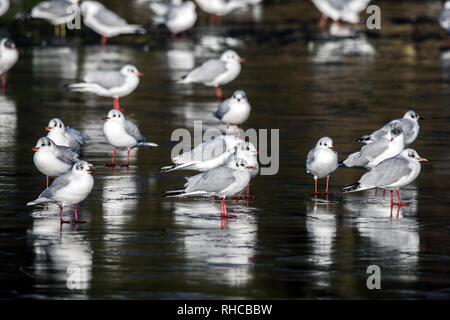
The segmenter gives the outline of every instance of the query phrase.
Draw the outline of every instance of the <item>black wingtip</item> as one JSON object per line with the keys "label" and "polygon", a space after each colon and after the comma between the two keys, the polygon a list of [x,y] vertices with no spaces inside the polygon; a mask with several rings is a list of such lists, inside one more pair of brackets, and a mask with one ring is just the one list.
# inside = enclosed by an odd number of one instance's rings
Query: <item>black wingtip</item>
{"label": "black wingtip", "polygon": [[344,161],[340,161],[342,162],[339,162],[339,167],[346,167],[346,164],[345,166]]}
{"label": "black wingtip", "polygon": [[170,165],[172,166],[167,166],[159,168],[158,173],[163,174],[161,173],[166,173],[172,170],[177,166],[175,165]]}
{"label": "black wingtip", "polygon": [[184,194],[184,190],[176,190],[174,191],[167,191],[161,196],[164,197],[173,197]]}
{"label": "black wingtip", "polygon": [[351,192],[356,190],[360,187],[360,183],[358,182],[357,182],[353,184],[348,186],[341,189],[338,193],[346,193]]}

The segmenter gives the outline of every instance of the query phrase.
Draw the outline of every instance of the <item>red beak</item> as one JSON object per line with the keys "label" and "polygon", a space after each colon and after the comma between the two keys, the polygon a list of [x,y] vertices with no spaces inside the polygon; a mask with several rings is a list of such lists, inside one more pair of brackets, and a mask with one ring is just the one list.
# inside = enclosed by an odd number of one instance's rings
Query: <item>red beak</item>
{"label": "red beak", "polygon": [[334,151],[336,151],[336,148],[334,147],[330,147],[328,148]]}
{"label": "red beak", "polygon": [[37,151],[39,148],[34,147],[30,150],[33,151]]}
{"label": "red beak", "polygon": [[257,151],[256,149],[255,154],[259,154],[260,153],[258,149]]}
{"label": "red beak", "polygon": [[109,120],[111,118],[107,117],[103,117],[102,120]]}
{"label": "red beak", "polygon": [[244,58],[240,58],[239,61],[240,62],[242,63],[246,61],[245,60]]}
{"label": "red beak", "polygon": [[144,74],[142,72],[138,71],[137,75],[139,76],[143,76]]}
{"label": "red beak", "polygon": [[419,158],[416,160],[421,161],[427,162],[430,161],[424,158]]}
{"label": "red beak", "polygon": [[92,173],[93,173],[95,172],[91,169],[90,169],[88,170],[87,171],[87,172]]}
{"label": "red beak", "polygon": [[50,127],[46,126],[44,129],[48,131],[52,130],[51,129]]}
{"label": "red beak", "polygon": [[254,166],[247,166],[246,168],[250,170],[256,170],[256,167]]}

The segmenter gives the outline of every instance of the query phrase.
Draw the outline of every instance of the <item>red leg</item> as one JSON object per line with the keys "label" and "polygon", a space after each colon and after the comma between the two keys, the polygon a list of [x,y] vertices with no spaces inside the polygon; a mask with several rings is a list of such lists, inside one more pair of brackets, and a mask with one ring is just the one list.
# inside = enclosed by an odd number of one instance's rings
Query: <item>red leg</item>
{"label": "red leg", "polygon": [[112,162],[110,163],[104,164],[107,166],[113,167],[115,166],[115,162],[116,148],[114,148]]}
{"label": "red leg", "polygon": [[375,188],[375,192],[374,196],[377,197],[378,189],[379,188]]}
{"label": "red leg", "polygon": [[317,178],[314,178],[315,182],[315,190],[313,194],[317,195],[318,194],[319,194],[317,190]]}
{"label": "red leg", "polygon": [[328,190],[329,180],[329,176],[327,176],[326,186],[326,190],[325,194],[328,195]]}
{"label": "red leg", "polygon": [[225,198],[226,197],[222,198],[222,206],[223,204],[222,216],[226,218],[233,218],[236,216],[228,214],[226,209]]}
{"label": "red leg", "polygon": [[70,223],[70,221],[64,220],[63,219],[63,208],[64,207],[60,206],[60,222],[61,224],[66,223]]}
{"label": "red leg", "polygon": [[383,189],[383,196],[384,198],[386,194],[386,190],[384,189]]}
{"label": "red leg", "polygon": [[395,205],[394,204],[393,199],[393,192],[391,189],[390,193],[391,197],[391,206]]}
{"label": "red leg", "polygon": [[122,164],[119,166],[124,167],[129,167],[129,161],[130,153],[130,149],[128,149],[127,156],[127,160],[126,164]]}
{"label": "red leg", "polygon": [[326,15],[322,15],[322,16],[319,23],[319,28],[322,30],[324,30],[326,26],[326,24],[328,17]]}
{"label": "red leg", "polygon": [[218,99],[222,99],[222,91],[220,86],[216,86],[215,88],[216,92],[216,96]]}
{"label": "red leg", "polygon": [[49,178],[50,177],[46,176],[46,186],[48,189],[49,185]]}
{"label": "red leg", "polygon": [[102,34],[101,41],[101,46],[105,46],[107,42],[107,37],[103,35]]}
{"label": "red leg", "polygon": [[86,223],[86,221],[84,220],[78,220],[77,213],[77,205],[75,205],[77,204],[73,205],[74,210],[75,218],[74,222],[77,223]]}
{"label": "red leg", "polygon": [[2,83],[2,88],[5,88],[6,86],[6,77],[4,73],[2,75],[1,73]]}
{"label": "red leg", "polygon": [[[399,189],[395,190],[397,191],[397,195],[398,201],[399,202],[395,203],[394,204],[391,199],[391,204],[392,206],[392,202],[394,205],[398,205],[399,207],[404,206],[409,206],[409,204],[407,203],[402,203],[400,198]],[[391,194],[392,196],[392,193]]]}
{"label": "red leg", "polygon": [[254,196],[252,195],[250,195],[249,190],[249,183],[247,186],[247,192],[244,198],[249,199],[254,199]]}

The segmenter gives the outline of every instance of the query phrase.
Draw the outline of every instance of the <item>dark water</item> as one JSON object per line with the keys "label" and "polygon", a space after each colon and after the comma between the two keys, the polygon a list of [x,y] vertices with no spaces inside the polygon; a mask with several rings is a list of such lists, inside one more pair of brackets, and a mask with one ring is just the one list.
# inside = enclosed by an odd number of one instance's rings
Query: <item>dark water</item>
{"label": "dark water", "polygon": [[[52,39],[41,47],[41,36],[54,30],[45,23],[27,22],[28,38],[19,28],[12,31],[21,47],[20,60],[9,74],[6,95],[0,98],[0,295],[4,297],[31,298],[135,298],[140,299],[207,298],[448,298],[450,290],[449,254],[449,134],[450,54],[441,48],[445,43],[445,36],[435,21],[441,6],[440,1],[382,1],[382,29],[356,38],[330,41],[317,32],[318,13],[309,1],[268,1],[265,6],[226,18],[221,27],[207,27],[207,16],[202,15],[187,40],[172,41],[164,29],[152,29],[147,37],[122,37],[112,40],[104,53],[97,44],[99,38],[85,30],[70,33],[66,40]],[[213,89],[200,86],[174,86],[173,81],[204,60],[218,55],[230,46],[247,59],[238,79],[223,89],[228,97],[236,89],[246,90],[253,111],[244,128],[280,129],[280,167],[277,175],[258,177],[252,185],[255,200],[239,202],[236,209],[237,218],[228,220],[224,229],[220,217],[220,203],[201,199],[164,199],[161,194],[182,182],[185,172],[165,175],[155,174],[160,166],[170,163],[171,132],[179,127],[193,130],[193,120],[203,120],[205,127],[221,127],[210,114],[216,107]],[[312,197],[313,178],[304,173],[305,156],[319,138],[326,135],[333,138],[341,159],[358,148],[350,140],[375,129],[393,118],[401,117],[407,109],[414,109],[424,117],[419,137],[413,146],[421,156],[428,158],[418,179],[402,191],[402,197],[411,205],[392,212],[387,197],[374,197],[372,191],[343,196]],[[79,213],[88,224],[59,226],[58,207],[25,207],[43,190],[44,178],[34,167],[30,149],[42,135],[48,120],[56,116],[89,135],[83,157],[95,165],[95,184],[92,193],[79,207]],[[160,144],[159,148],[133,151],[131,168],[112,170],[103,166],[113,154],[102,133],[102,118],[111,107],[110,99],[68,92],[63,85],[77,81],[92,68],[116,69],[126,63],[133,63],[145,74],[137,90],[121,102],[128,118],[135,121],[149,140]],[[109,6],[133,22],[146,22],[150,14],[145,4],[129,1],[105,1]],[[331,178],[331,190],[336,190],[357,180],[365,172],[358,169],[340,169]],[[381,269],[381,290],[367,290],[368,265],[378,265]],[[68,289],[67,280],[73,268],[81,272],[82,281],[79,289]],[[25,2],[17,2],[12,10],[30,7]],[[234,202],[229,201],[229,210],[234,211]],[[73,211],[67,208],[64,215],[71,216]]]}

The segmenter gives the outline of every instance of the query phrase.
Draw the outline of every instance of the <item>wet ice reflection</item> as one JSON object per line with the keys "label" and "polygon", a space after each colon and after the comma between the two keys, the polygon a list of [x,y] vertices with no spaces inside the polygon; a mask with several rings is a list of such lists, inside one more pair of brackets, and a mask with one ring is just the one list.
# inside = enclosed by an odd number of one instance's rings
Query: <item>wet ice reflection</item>
{"label": "wet ice reflection", "polygon": [[33,47],[32,58],[33,72],[41,79],[47,77],[56,77],[60,79],[69,80],[75,79],[77,77],[78,69],[78,50],[73,47],[53,47]]}
{"label": "wet ice reflection", "polygon": [[[245,202],[239,201],[237,208],[237,217],[226,222],[225,229],[221,230],[220,207],[220,202],[210,203],[206,200],[186,202],[173,202],[174,223],[182,228],[182,239],[186,258],[190,260],[192,276],[200,277],[218,284],[224,284],[232,286],[245,286],[252,278],[252,262],[257,235],[257,222],[252,209],[246,207]],[[228,200],[227,205],[228,212],[234,214],[234,202]]]}

